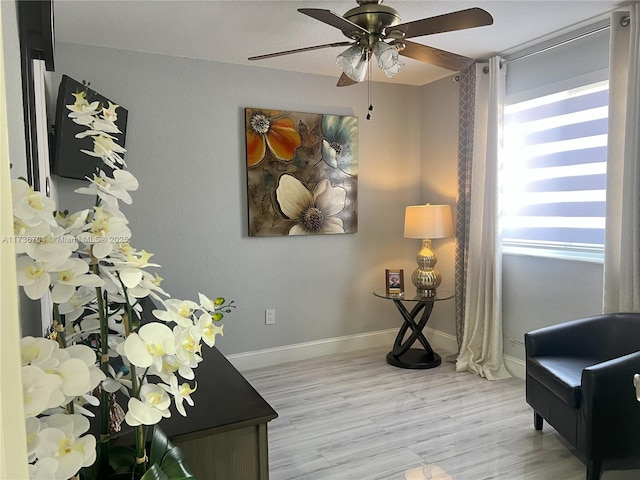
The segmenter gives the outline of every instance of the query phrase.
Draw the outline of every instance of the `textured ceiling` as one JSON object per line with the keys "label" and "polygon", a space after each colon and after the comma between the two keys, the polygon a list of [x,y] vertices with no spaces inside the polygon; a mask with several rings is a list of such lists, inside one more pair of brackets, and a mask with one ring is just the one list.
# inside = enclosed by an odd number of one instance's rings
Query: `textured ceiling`
{"label": "textured ceiling", "polygon": [[[164,1],[140,0],[134,1],[54,0],[56,41],[83,44],[270,68],[338,77],[341,71],[335,66],[335,57],[344,47],[324,49],[253,62],[246,60],[250,56],[347,40],[339,30],[297,12],[298,7],[329,9],[341,15],[357,5],[355,1],[306,0],[302,1],[214,1]],[[607,13],[625,2],[611,1],[513,1],[460,1],[456,0],[434,1],[390,0],[383,3],[398,10],[404,22],[411,21],[473,7],[484,8],[494,17],[494,25],[416,38],[413,41],[475,58],[486,58],[494,54],[512,51],[533,41],[605,18]],[[374,69],[374,80],[411,85],[422,85],[447,76],[452,73],[405,57],[406,67],[389,81],[378,69]]]}

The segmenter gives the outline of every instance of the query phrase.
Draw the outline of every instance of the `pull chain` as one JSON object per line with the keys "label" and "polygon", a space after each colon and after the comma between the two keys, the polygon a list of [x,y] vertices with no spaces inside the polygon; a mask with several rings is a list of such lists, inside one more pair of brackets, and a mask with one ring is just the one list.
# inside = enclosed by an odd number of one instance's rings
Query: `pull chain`
{"label": "pull chain", "polygon": [[367,114],[366,119],[369,120],[372,118],[371,112],[373,111],[372,99],[371,86],[371,61],[369,61],[368,64],[368,101],[369,105]]}

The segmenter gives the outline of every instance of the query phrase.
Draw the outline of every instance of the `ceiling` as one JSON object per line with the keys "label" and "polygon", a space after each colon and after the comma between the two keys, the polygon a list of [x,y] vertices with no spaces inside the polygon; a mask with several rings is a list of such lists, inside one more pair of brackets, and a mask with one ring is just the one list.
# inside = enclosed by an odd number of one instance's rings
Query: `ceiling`
{"label": "ceiling", "polygon": [[[67,42],[237,64],[332,76],[337,79],[341,72],[335,64],[335,56],[347,47],[330,48],[257,61],[247,61],[251,56],[347,40],[339,30],[297,12],[298,8],[324,8],[341,15],[358,4],[353,0],[341,1],[313,0],[294,1],[244,0],[225,1],[159,0],[116,1],[91,0],[54,0],[54,19],[57,42]],[[413,41],[478,59],[511,52],[534,41],[594,22],[625,2],[615,1],[553,1],[531,0],[524,1],[388,0],[383,3],[398,10],[404,22],[411,21],[473,7],[484,8],[494,17],[494,25],[415,38]],[[428,65],[403,57],[406,67],[389,81],[377,67],[373,69],[373,80],[410,85],[422,85],[450,75],[450,71]]]}

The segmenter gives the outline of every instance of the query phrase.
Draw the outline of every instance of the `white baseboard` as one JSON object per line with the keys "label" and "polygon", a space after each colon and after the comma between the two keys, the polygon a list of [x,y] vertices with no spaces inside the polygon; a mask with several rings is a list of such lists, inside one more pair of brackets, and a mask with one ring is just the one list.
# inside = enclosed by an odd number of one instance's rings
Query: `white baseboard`
{"label": "white baseboard", "polygon": [[458,350],[457,340],[455,336],[427,327],[425,331],[426,336],[431,346],[436,350],[440,352],[446,352],[446,354],[451,355],[455,354]]}
{"label": "white baseboard", "polygon": [[[228,360],[240,371],[245,371],[257,368],[339,353],[345,353],[370,348],[385,346],[391,347],[397,334],[398,329],[388,329],[377,331],[319,340],[229,355]],[[426,327],[425,334],[435,351],[452,354],[457,351],[457,342],[455,336]],[[521,379],[525,379],[525,361],[508,355],[503,356],[506,369],[514,376]]]}
{"label": "white baseboard", "polygon": [[504,355],[503,357],[506,369],[510,372],[512,376],[521,379],[525,380],[526,367],[526,363],[522,360],[508,355]]}
{"label": "white baseboard", "polygon": [[[245,371],[257,368],[333,354],[342,353],[376,347],[387,346],[392,346],[398,331],[396,328],[319,340],[254,351],[228,355],[227,358],[238,371]],[[426,327],[425,333],[430,343],[435,350],[444,350],[452,353],[457,351],[457,344],[454,336]]]}

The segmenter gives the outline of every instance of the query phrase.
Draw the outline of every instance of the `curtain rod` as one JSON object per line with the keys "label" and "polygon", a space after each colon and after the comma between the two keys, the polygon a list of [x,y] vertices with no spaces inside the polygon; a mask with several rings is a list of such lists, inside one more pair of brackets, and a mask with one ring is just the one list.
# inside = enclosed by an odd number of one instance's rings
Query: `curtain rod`
{"label": "curtain rod", "polygon": [[[610,24],[600,26],[560,41],[542,48],[538,50],[505,60],[501,64],[507,64],[537,55],[567,44],[611,28]],[[630,23],[630,15],[626,15],[620,18],[620,26],[627,27]]]}

